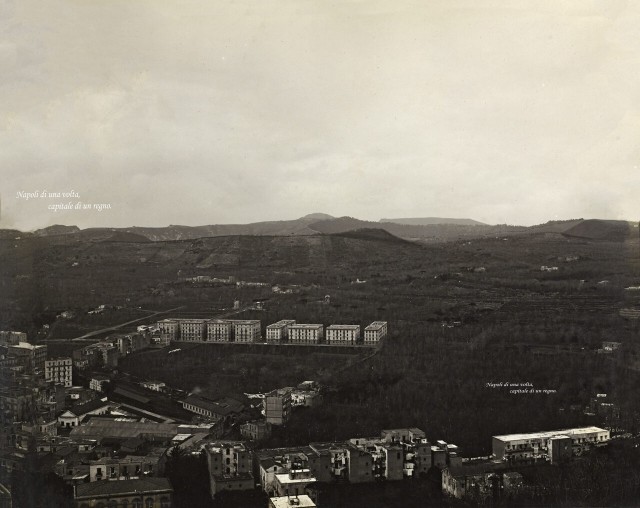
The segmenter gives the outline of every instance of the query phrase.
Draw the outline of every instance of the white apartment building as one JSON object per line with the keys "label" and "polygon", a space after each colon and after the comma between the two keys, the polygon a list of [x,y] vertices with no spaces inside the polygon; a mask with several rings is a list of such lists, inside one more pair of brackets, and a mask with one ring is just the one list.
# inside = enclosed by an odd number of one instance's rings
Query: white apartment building
{"label": "white apartment building", "polygon": [[534,460],[539,458],[548,459],[550,440],[560,437],[567,437],[571,438],[573,450],[577,453],[593,445],[604,444],[610,440],[610,431],[596,427],[585,427],[569,429],[522,434],[516,434],[496,436],[492,437],[493,449],[493,454],[496,459],[506,461],[521,461]]}
{"label": "white apartment building", "polygon": [[232,320],[231,322],[233,326],[234,336],[235,342],[242,342],[246,343],[259,341],[261,337],[261,322],[258,320]]}
{"label": "white apartment building", "polygon": [[287,340],[289,333],[289,329],[291,325],[295,324],[295,320],[282,320],[275,323],[271,324],[266,327],[266,340],[269,342],[281,342]]}
{"label": "white apartment building", "polygon": [[180,331],[180,341],[189,342],[203,342],[205,339],[206,328],[204,319],[187,319],[179,321]]}
{"label": "white apartment building", "polygon": [[317,344],[323,337],[324,328],[322,324],[292,324],[289,328],[289,343],[294,344]]}
{"label": "white apartment building", "polygon": [[326,330],[326,340],[327,344],[342,345],[355,345],[360,338],[360,325],[330,325]]}
{"label": "white apartment building", "polygon": [[62,384],[66,387],[72,387],[72,369],[73,365],[72,358],[56,358],[58,359],[46,360],[45,363],[45,380],[57,383]]}
{"label": "white apartment building", "polygon": [[213,319],[207,321],[207,342],[228,342],[231,340],[232,330],[232,324],[229,320]]}
{"label": "white apartment building", "polygon": [[381,339],[387,335],[387,321],[374,321],[369,325],[365,328],[364,335],[364,345],[373,345],[378,344]]}

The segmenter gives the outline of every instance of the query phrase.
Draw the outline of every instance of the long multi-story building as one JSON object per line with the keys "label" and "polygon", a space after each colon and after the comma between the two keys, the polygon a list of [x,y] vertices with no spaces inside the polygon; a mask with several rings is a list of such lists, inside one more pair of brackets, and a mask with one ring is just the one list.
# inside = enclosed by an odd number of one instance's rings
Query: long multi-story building
{"label": "long multi-story building", "polygon": [[66,387],[72,387],[72,371],[73,363],[72,358],[68,357],[69,358],[60,358],[48,360],[45,361],[45,380],[57,383],[62,384]]}
{"label": "long multi-story building", "polygon": [[282,320],[275,323],[271,324],[266,327],[266,338],[267,342],[281,342],[287,340],[289,335],[289,330],[290,326],[295,324],[295,320]]}
{"label": "long multi-story building", "polygon": [[180,320],[179,324],[180,328],[180,340],[186,342],[201,342],[205,340],[206,327],[204,319],[190,319],[186,320]]}
{"label": "long multi-story building", "polygon": [[605,444],[610,440],[610,431],[596,427],[585,427],[560,430],[530,433],[493,436],[492,441],[493,455],[496,459],[508,462],[533,462],[537,460],[550,460],[550,445],[555,438],[567,437],[571,439],[572,454],[579,455],[586,449],[590,447]]}
{"label": "long multi-story building", "polygon": [[360,325],[345,325],[335,324],[327,327],[326,332],[326,344],[343,345],[356,345],[356,344],[360,338]]}
{"label": "long multi-story building", "polygon": [[233,326],[234,341],[244,343],[255,342],[259,340],[261,336],[261,322],[258,320],[232,320],[231,322]]}
{"label": "long multi-story building", "polygon": [[289,343],[294,344],[318,344],[323,338],[324,333],[324,328],[322,324],[292,324],[289,328]]}
{"label": "long multi-story building", "polygon": [[207,320],[207,342],[230,342],[232,335],[232,324],[230,320],[215,319]]}
{"label": "long multi-story building", "polygon": [[379,343],[381,339],[387,335],[387,321],[374,321],[369,325],[365,328],[364,335],[364,345],[375,345]]}

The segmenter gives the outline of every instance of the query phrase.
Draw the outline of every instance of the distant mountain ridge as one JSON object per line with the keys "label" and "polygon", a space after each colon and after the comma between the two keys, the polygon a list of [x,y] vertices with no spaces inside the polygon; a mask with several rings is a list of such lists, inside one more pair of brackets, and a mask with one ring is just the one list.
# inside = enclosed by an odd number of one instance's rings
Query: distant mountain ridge
{"label": "distant mountain ridge", "polygon": [[451,218],[429,217],[423,218],[386,218],[380,219],[379,223],[392,223],[408,225],[420,225],[418,226],[433,225],[448,224],[469,226],[480,225],[485,226],[489,225],[472,219],[464,218]]}
{"label": "distant mountain ridge", "polygon": [[[400,239],[423,242],[442,242],[487,237],[497,237],[518,234],[534,234],[545,233],[579,237],[596,240],[621,241],[628,237],[630,230],[630,223],[622,221],[572,219],[564,221],[551,221],[536,226],[488,225],[469,219],[426,218],[402,219],[382,219],[378,222],[361,220],[353,217],[335,217],[322,213],[314,213],[292,220],[258,222],[247,224],[230,224],[195,226],[173,225],[162,227],[90,228],[81,230],[76,226],[55,225],[28,233],[11,230],[0,230],[0,238],[11,239],[19,237],[40,237],[52,243],[95,242],[150,242],[192,240],[200,238],[227,236],[301,236],[342,234],[351,232],[374,231],[378,239],[383,231]],[[401,221],[416,222],[414,225]],[[457,223],[437,221],[459,221]]]}

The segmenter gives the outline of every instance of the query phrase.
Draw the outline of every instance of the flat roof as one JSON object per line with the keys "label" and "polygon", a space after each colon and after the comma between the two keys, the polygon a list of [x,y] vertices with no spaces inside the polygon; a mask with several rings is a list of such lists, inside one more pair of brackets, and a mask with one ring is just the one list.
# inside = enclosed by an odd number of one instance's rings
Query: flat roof
{"label": "flat roof", "polygon": [[275,477],[280,484],[310,483],[317,481],[315,477],[311,476],[302,478],[293,478],[293,480],[287,472],[282,474],[276,474]]}
{"label": "flat roof", "polygon": [[360,329],[360,325],[348,324],[334,324],[327,327],[327,330],[353,330]]}
{"label": "flat roof", "polygon": [[503,441],[512,441],[532,439],[556,437],[562,435],[570,435],[568,436],[589,434],[603,432],[608,432],[607,430],[593,426],[587,427],[538,432],[493,436],[493,438]]}
{"label": "flat roof", "polygon": [[300,329],[314,329],[321,328],[324,326],[321,324],[302,324],[298,323],[296,324],[292,324],[290,328],[295,329],[293,328]]}
{"label": "flat roof", "polygon": [[279,321],[271,324],[267,326],[267,329],[280,328],[284,327],[285,326],[295,324],[295,320],[281,320]]}
{"label": "flat roof", "polygon": [[270,498],[270,506],[273,506],[275,508],[289,508],[293,507],[304,508],[312,508],[317,506],[311,499],[308,495],[299,495],[295,496],[288,496],[274,497]]}
{"label": "flat roof", "polygon": [[231,323],[235,325],[250,325],[261,324],[260,320],[230,320]]}

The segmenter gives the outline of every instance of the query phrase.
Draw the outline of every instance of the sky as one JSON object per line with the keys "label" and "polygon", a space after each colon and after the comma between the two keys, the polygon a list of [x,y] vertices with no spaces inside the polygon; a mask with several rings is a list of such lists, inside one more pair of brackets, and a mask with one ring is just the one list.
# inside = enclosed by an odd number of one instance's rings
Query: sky
{"label": "sky", "polygon": [[640,188],[640,2],[613,0],[428,0],[231,0],[227,2],[137,0],[0,0],[0,227],[30,230],[57,224],[111,227],[221,224],[293,219],[315,211],[370,220],[399,217],[466,217],[492,224],[535,224],[574,217],[639,220],[637,193]]}

